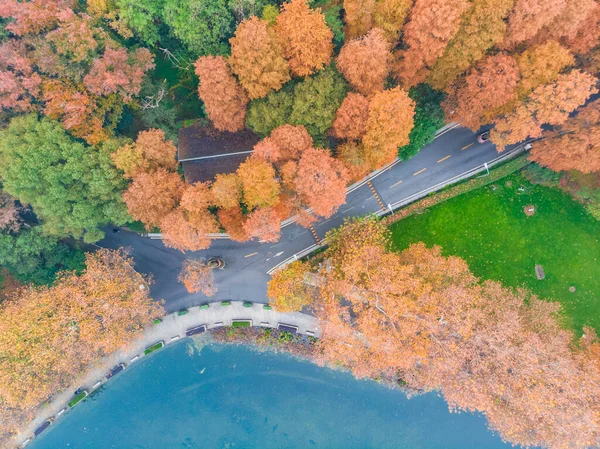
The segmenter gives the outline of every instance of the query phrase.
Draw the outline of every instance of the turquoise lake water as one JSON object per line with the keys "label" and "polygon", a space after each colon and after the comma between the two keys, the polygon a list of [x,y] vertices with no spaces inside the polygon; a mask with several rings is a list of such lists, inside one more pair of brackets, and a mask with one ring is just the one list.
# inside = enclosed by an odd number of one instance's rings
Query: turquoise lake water
{"label": "turquoise lake water", "polygon": [[373,382],[355,380],[350,374],[321,368],[285,355],[258,352],[239,346],[208,346],[192,355],[188,343],[183,341],[137,362],[118,375],[104,387],[57,422],[28,447],[35,449],[304,449],[316,448],[337,449],[474,449],[511,448],[488,430],[484,418],[478,415],[449,413],[445,401],[433,394],[423,395],[408,400],[402,392],[387,389]]}

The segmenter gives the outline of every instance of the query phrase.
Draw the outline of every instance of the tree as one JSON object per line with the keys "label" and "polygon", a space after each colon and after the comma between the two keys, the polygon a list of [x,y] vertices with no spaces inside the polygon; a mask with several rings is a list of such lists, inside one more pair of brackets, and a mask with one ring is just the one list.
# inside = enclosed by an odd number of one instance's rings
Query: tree
{"label": "tree", "polygon": [[170,27],[172,33],[186,45],[192,54],[199,56],[212,55],[226,55],[229,50],[227,42],[232,36],[234,29],[234,18],[231,12],[226,8],[227,0],[164,0],[163,18],[165,23]]}
{"label": "tree", "polygon": [[336,112],[336,115],[332,125],[332,133],[336,138],[356,139],[360,139],[366,131],[366,126],[368,117],[369,105],[369,101],[362,95],[350,92],[343,101],[340,107]]}
{"label": "tree", "polygon": [[316,349],[320,363],[349,368],[358,377],[381,378],[384,382],[401,383],[415,390],[441,392],[452,409],[478,411],[485,415],[491,427],[511,443],[552,447],[585,447],[598,439],[597,412],[600,408],[598,353],[597,339],[592,331],[574,344],[574,335],[562,329],[556,316],[560,308],[558,304],[538,299],[527,291],[508,289],[495,282],[478,282],[462,259],[442,256],[440,247],[427,248],[421,242],[400,253],[391,252],[392,244],[385,223],[372,219],[349,220],[342,228],[327,233],[328,246],[317,264],[296,264],[276,274],[269,289],[272,298],[279,298],[286,311],[302,308],[305,297],[320,321],[323,332]]}
{"label": "tree", "polygon": [[399,158],[405,161],[417,154],[422,148],[433,141],[437,131],[445,124],[445,113],[440,105],[444,98],[444,94],[433,89],[428,84],[421,84],[410,89],[408,96],[416,102],[414,121],[414,126],[410,132],[409,137],[410,143],[399,148]]}
{"label": "tree", "polygon": [[408,49],[399,53],[400,57],[395,70],[404,87],[408,88],[424,82],[434,64],[443,53],[452,37],[458,32],[461,22],[461,17],[470,5],[466,0],[416,0],[415,4],[411,11],[409,20],[403,31],[403,42]]}
{"label": "tree", "polygon": [[60,26],[44,36],[53,46],[57,54],[66,60],[69,64],[88,63],[97,55],[97,51],[101,41],[104,37],[102,30],[93,26],[92,22],[92,18],[86,15],[77,15],[70,11],[66,11],[59,16]]}
{"label": "tree", "polygon": [[275,31],[283,43],[285,54],[293,74],[297,76],[307,76],[321,69],[330,62],[333,49],[332,43],[333,33],[327,26],[323,15],[319,9],[313,11],[308,5],[307,0],[293,0],[283,5],[281,13],[277,17]]}
{"label": "tree", "polygon": [[584,173],[600,172],[600,100],[596,100],[581,108],[575,116],[567,120],[560,130],[547,131],[543,134],[545,138],[537,143],[530,152],[530,158],[537,163],[558,172],[559,171],[577,170]]}
{"label": "tree", "polygon": [[152,54],[146,48],[139,48],[133,51],[128,52],[125,48],[114,49],[109,46],[107,46],[102,57],[95,60],[90,71],[84,78],[84,83],[86,87],[92,94],[99,95],[107,95],[111,93],[116,93],[120,94],[125,102],[130,102],[133,96],[137,95],[141,88],[141,84],[146,72],[155,67]]}
{"label": "tree", "polygon": [[159,41],[160,37],[159,29],[165,2],[164,0],[149,0],[142,2],[135,0],[115,0],[120,20],[124,22],[135,34],[142,43],[152,47]]}
{"label": "tree", "polygon": [[312,8],[321,8],[321,11],[325,19],[326,24],[333,34],[333,40],[334,52],[337,52],[343,44],[345,39],[344,30],[344,24],[342,18],[342,5],[326,0],[319,0],[312,3]]}
{"label": "tree", "polygon": [[398,87],[375,94],[370,102],[366,133],[363,138],[366,154],[366,158],[371,169],[376,169],[392,161],[397,156],[398,148],[409,143],[409,134],[414,124],[413,119],[415,111],[415,104],[405,91]]}
{"label": "tree", "polygon": [[445,103],[446,114],[473,131],[477,131],[483,124],[487,123],[497,115],[497,111],[504,105],[516,99],[515,91],[520,78],[517,63],[513,57],[506,54],[499,53],[485,58],[472,68],[465,78],[454,84],[453,89]]}
{"label": "tree", "polygon": [[543,28],[538,35],[538,39],[559,39],[563,38],[570,39],[574,39],[578,33],[579,29],[586,21],[589,16],[593,13],[594,9],[598,7],[598,3],[593,0],[567,0],[566,5],[554,18],[551,24]]}
{"label": "tree", "polygon": [[275,176],[275,171],[272,165],[267,162],[254,157],[250,157],[240,165],[236,173],[241,182],[243,191],[243,201],[250,210],[256,207],[263,207],[272,206],[277,203],[280,188]]}
{"label": "tree", "polygon": [[[463,15],[459,29],[446,48],[443,54],[435,63],[426,81],[435,89],[442,90],[468,68],[486,55],[486,51],[503,40],[506,29],[505,19],[513,6],[515,0],[473,0],[470,7]],[[483,16],[486,20],[480,20]]]}
{"label": "tree", "polygon": [[517,89],[519,97],[523,98],[533,91],[536,87],[555,81],[563,69],[568,66],[573,65],[574,59],[570,51],[555,41],[549,41],[543,44],[531,47],[526,50],[516,58],[521,76]]}
{"label": "tree", "polygon": [[292,110],[289,119],[289,123],[296,125],[303,125],[313,138],[320,138],[330,128],[336,112],[343,100],[346,94],[346,87],[345,82],[341,75],[332,68],[328,68],[319,72],[312,76],[305,79],[294,87],[294,93]]}
{"label": "tree", "polygon": [[597,79],[586,73],[575,70],[567,74],[558,76],[555,82],[540,86],[531,93],[524,104],[517,107],[514,111],[498,121],[491,135],[499,150],[503,150],[505,146],[522,141],[527,137],[537,137],[541,135],[541,124],[560,125],[566,122],[570,113],[583,104],[592,94],[599,92],[595,87]]}
{"label": "tree", "polygon": [[243,129],[245,117],[245,109],[248,102],[247,96],[231,73],[226,61],[222,56],[205,56],[198,59],[195,65],[195,72],[201,81],[198,88],[200,97],[204,103],[209,117],[217,129],[234,132]]}
{"label": "tree", "polygon": [[0,190],[0,231],[18,232],[21,226],[22,222],[21,214],[22,208],[12,196],[5,192]]}
{"label": "tree", "polygon": [[22,36],[28,34],[37,34],[41,32],[52,28],[57,24],[59,15],[63,12],[68,12],[76,3],[72,0],[34,0],[26,2],[21,2],[17,0],[4,0],[0,6],[0,17],[12,19],[10,24],[6,25],[7,30],[18,36]]}
{"label": "tree", "polygon": [[65,272],[52,287],[28,287],[23,289],[12,299],[3,303],[0,312],[0,327],[6,331],[0,334],[0,380],[0,397],[4,406],[27,408],[38,405],[57,391],[63,390],[97,360],[112,353],[139,336],[143,328],[152,324],[152,320],[164,313],[163,308],[149,297],[149,281],[133,269],[133,260],[122,250],[114,251],[100,248],[97,252],[86,254],[86,270],[79,276],[72,272]]}
{"label": "tree", "polygon": [[177,147],[170,141],[165,139],[165,132],[159,129],[151,129],[147,131],[141,131],[138,135],[135,143],[122,146],[116,152],[111,155],[116,167],[124,171],[127,178],[133,178],[141,173],[153,171],[162,167],[169,171],[175,171],[178,165],[176,159]]}
{"label": "tree", "polygon": [[40,88],[42,80],[38,74],[34,72],[33,63],[28,56],[26,46],[22,41],[10,40],[6,40],[0,43],[0,108],[8,110],[13,109],[19,112],[26,112],[33,109],[33,101],[40,96]]}
{"label": "tree", "polygon": [[259,142],[254,146],[253,157],[263,160],[270,163],[274,163],[280,160],[282,156],[279,146],[274,143],[270,137],[267,137]]}
{"label": "tree", "polygon": [[414,1],[412,0],[378,0],[375,5],[375,9],[373,17],[375,26],[383,30],[384,31],[389,42],[393,43],[398,41],[399,33],[402,28]]}
{"label": "tree", "polygon": [[272,130],[287,123],[292,112],[293,102],[293,90],[294,84],[291,82],[285,85],[281,90],[269,93],[265,98],[256,99],[251,101],[248,107],[246,125],[257,134],[264,137],[270,134]]}
{"label": "tree", "polygon": [[279,240],[281,233],[281,218],[275,209],[270,207],[262,207],[264,208],[259,208],[250,213],[243,226],[244,230],[249,237],[256,238],[264,242],[275,242]]}
{"label": "tree", "polygon": [[46,118],[39,120],[35,114],[13,119],[9,127],[0,132],[0,175],[3,181],[3,189],[24,203],[30,204],[36,214],[43,223],[44,230],[52,235],[63,237],[70,236],[92,242],[99,240],[103,235],[99,228],[109,223],[121,224],[127,221],[127,214],[119,193],[124,187],[124,181],[110,160],[111,145],[105,145],[91,150],[70,137],[59,124]]}
{"label": "tree", "polygon": [[234,173],[230,174],[217,174],[211,188],[215,206],[224,209],[238,208],[242,198],[242,185],[238,176]]}
{"label": "tree", "polygon": [[181,198],[183,191],[183,182],[178,174],[169,172],[162,168],[160,168],[154,172],[140,174],[133,179],[133,182],[123,194],[123,199],[132,218],[141,221],[145,226],[149,232],[155,227],[159,226],[163,218],[173,211]]}
{"label": "tree", "polygon": [[49,285],[54,281],[58,272],[65,270],[74,270],[81,271],[84,267],[84,256],[82,251],[71,247],[52,236],[47,236],[39,225],[22,229],[18,234],[13,231],[5,231],[0,233],[0,265],[5,268],[19,281],[27,284],[32,283],[38,285]]}
{"label": "tree", "polygon": [[575,53],[582,54],[589,52],[592,48],[596,46],[600,40],[600,5],[597,5],[589,14],[577,30],[577,32],[573,38],[568,39],[568,45]]}
{"label": "tree", "polygon": [[375,0],[344,0],[343,5],[345,13],[345,19],[346,25],[345,34],[347,39],[351,39],[362,36],[368,32],[373,26],[373,15],[376,5]]}
{"label": "tree", "polygon": [[273,7],[269,0],[230,0],[227,4],[228,9],[231,11],[237,21],[241,22],[254,16],[259,17],[263,11],[265,7],[269,6]]}
{"label": "tree", "polygon": [[518,44],[532,38],[545,26],[551,24],[554,18],[563,11],[567,3],[567,0],[516,0],[514,7],[508,18],[508,25],[504,41],[504,45],[508,48],[512,48]]}
{"label": "tree", "polygon": [[273,306],[278,312],[293,312],[302,310],[303,307],[310,306],[314,301],[314,292],[307,278],[310,274],[310,269],[308,265],[300,261],[296,261],[277,271],[272,275],[272,279],[268,283],[268,287],[267,294],[270,299]]}
{"label": "tree", "polygon": [[180,205],[183,209],[191,213],[198,213],[207,211],[209,207],[214,206],[214,198],[212,190],[210,190],[210,184],[206,182],[197,182],[193,184],[186,184],[181,198]]}
{"label": "tree", "polygon": [[209,266],[201,260],[186,259],[183,264],[183,267],[178,277],[179,282],[183,283],[189,293],[196,293],[201,292],[206,296],[210,297],[215,295],[217,291],[215,283],[213,268]]}
{"label": "tree", "polygon": [[207,249],[211,243],[211,239],[207,234],[216,232],[219,230],[215,217],[206,210],[196,212],[192,213],[181,207],[173,210],[160,219],[160,227],[163,238],[163,242],[165,246],[177,249],[183,252],[188,251],[197,251]]}
{"label": "tree", "polygon": [[337,154],[335,157],[343,163],[348,173],[349,181],[358,181],[365,177],[371,170],[366,158],[364,146],[361,142],[355,141],[348,141],[336,147]]}
{"label": "tree", "polygon": [[266,22],[255,17],[243,21],[237,28],[235,35],[230,41],[231,47],[231,54],[229,61],[232,70],[237,76],[241,85],[248,93],[250,99],[265,97],[272,90],[278,91],[290,78],[290,71],[288,63],[285,59],[283,48],[277,39],[272,29],[268,27]]}
{"label": "tree", "polygon": [[84,139],[89,145],[94,145],[104,141],[111,137],[118,120],[121,116],[123,108],[122,102],[116,98],[114,94],[102,99],[91,95],[83,88],[57,80],[52,80],[42,83],[43,99],[45,103],[44,112],[49,118],[59,121],[65,129],[69,131],[75,136]]}
{"label": "tree", "polygon": [[304,151],[298,163],[298,169],[295,184],[296,190],[304,202],[318,215],[328,218],[336,211],[339,206],[345,203],[346,197],[346,186],[348,179],[348,175],[342,163],[331,157],[326,150],[311,148]]}
{"label": "tree", "polygon": [[367,96],[379,91],[383,90],[385,82],[389,69],[388,65],[391,58],[391,54],[389,50],[389,45],[381,29],[376,28],[361,38],[355,39],[345,44],[342,48],[336,62],[337,67],[348,81],[350,85],[360,93]]}
{"label": "tree", "polygon": [[220,223],[228,234],[231,240],[238,242],[244,242],[250,240],[250,237],[244,228],[246,218],[243,214],[239,204],[238,206],[225,209],[218,210],[217,215]]}
{"label": "tree", "polygon": [[270,139],[278,149],[281,155],[280,159],[285,161],[290,159],[295,160],[299,158],[306,149],[310,148],[313,144],[313,140],[312,138],[304,126],[296,126],[285,124],[276,128],[271,132]]}

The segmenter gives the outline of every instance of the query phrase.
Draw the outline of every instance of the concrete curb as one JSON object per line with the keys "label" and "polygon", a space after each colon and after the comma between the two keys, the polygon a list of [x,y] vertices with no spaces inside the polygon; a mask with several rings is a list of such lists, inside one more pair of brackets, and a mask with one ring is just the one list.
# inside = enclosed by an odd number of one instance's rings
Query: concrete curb
{"label": "concrete curb", "polygon": [[315,317],[298,312],[294,313],[281,313],[271,309],[265,309],[264,304],[238,301],[227,301],[230,305],[223,305],[220,301],[201,306],[190,307],[185,314],[172,313],[163,317],[161,322],[150,327],[134,342],[99,361],[95,366],[75,380],[73,384],[63,392],[56,394],[31,422],[12,440],[15,447],[24,447],[34,439],[34,430],[50,419],[57,420],[67,415],[70,410],[68,403],[73,397],[73,391],[80,389],[92,393],[107,382],[106,374],[113,368],[122,363],[126,367],[149,355],[144,354],[145,349],[160,342],[167,346],[186,337],[186,330],[205,325],[207,330],[229,325],[233,322],[250,321],[255,326],[260,327],[277,328],[281,324],[297,328],[298,334],[320,337],[322,331]]}

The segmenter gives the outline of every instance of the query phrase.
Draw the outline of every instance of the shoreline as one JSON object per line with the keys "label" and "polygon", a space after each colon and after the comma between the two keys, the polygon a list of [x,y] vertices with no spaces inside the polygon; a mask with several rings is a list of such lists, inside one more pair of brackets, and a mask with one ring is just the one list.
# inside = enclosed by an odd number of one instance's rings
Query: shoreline
{"label": "shoreline", "polygon": [[279,323],[297,328],[297,334],[318,338],[321,334],[321,329],[316,318],[299,312],[291,313],[283,313],[270,309],[265,309],[264,304],[238,301],[228,301],[228,305],[217,302],[202,306],[193,306],[182,315],[178,312],[169,314],[163,317],[161,322],[153,325],[144,331],[140,337],[125,347],[102,359],[85,373],[78,377],[72,385],[63,391],[54,395],[51,400],[40,406],[35,417],[8,441],[8,447],[23,448],[35,439],[34,431],[49,419],[55,421],[67,415],[70,409],[68,404],[73,398],[73,391],[80,389],[90,394],[110,380],[105,377],[107,373],[120,364],[126,367],[151,354],[144,354],[145,350],[162,341],[163,347],[187,337],[186,330],[205,325],[206,331],[231,326],[233,322],[250,322],[251,328],[265,328],[278,329]]}

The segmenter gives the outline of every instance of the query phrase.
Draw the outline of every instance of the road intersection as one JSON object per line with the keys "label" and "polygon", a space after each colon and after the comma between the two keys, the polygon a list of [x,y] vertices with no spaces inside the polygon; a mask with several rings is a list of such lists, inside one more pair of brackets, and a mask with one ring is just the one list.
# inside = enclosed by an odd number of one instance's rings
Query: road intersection
{"label": "road intersection", "polygon": [[[346,218],[376,213],[380,215],[389,211],[390,205],[399,205],[433,189],[438,189],[499,158],[498,152],[492,142],[478,143],[476,135],[468,129],[457,127],[441,133],[436,140],[408,161],[394,163],[375,177],[351,188],[346,201],[332,217],[318,222],[309,230],[291,222],[283,227],[281,238],[277,243],[263,243],[256,241],[239,243],[226,239],[216,239],[208,250],[184,253],[165,247],[160,240],[152,240],[128,231],[116,233],[107,232],[106,238],[97,243],[101,246],[115,249],[121,247],[130,248],[137,270],[153,276],[152,296],[157,299],[164,299],[166,311],[170,312],[195,305],[224,299],[260,302],[267,302],[266,285],[270,277],[268,272],[282,262],[304,254],[311,249],[317,248],[329,230],[341,225]],[[201,294],[189,294],[177,280],[182,263],[186,258],[222,257],[226,263],[226,269],[214,271],[219,291],[215,296],[208,298]],[[508,148],[505,153],[510,153],[514,148]]]}

